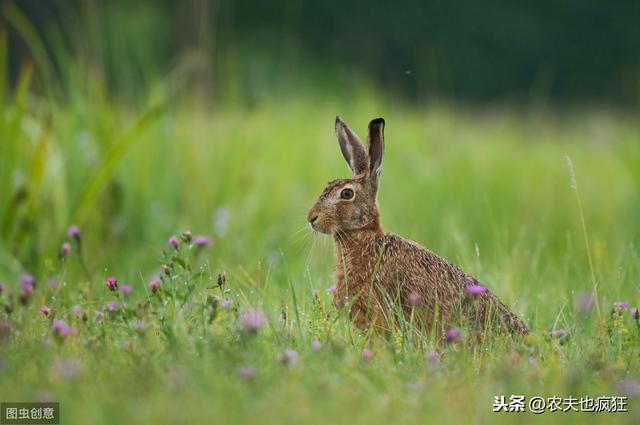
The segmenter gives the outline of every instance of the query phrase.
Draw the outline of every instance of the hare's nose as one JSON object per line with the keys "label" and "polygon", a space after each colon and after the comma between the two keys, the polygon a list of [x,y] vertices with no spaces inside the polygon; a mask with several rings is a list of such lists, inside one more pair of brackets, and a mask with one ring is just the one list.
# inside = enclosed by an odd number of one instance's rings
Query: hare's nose
{"label": "hare's nose", "polygon": [[318,218],[318,215],[316,214],[312,216],[309,216],[308,220],[311,225],[313,225]]}

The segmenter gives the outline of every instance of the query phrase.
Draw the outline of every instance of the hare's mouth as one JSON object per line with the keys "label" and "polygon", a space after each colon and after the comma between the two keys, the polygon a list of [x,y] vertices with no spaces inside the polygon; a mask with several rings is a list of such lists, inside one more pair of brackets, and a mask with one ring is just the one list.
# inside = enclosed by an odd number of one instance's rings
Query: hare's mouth
{"label": "hare's mouth", "polygon": [[320,214],[309,218],[309,226],[315,231],[320,233],[329,234],[333,233],[330,224],[325,222],[327,221],[323,219]]}

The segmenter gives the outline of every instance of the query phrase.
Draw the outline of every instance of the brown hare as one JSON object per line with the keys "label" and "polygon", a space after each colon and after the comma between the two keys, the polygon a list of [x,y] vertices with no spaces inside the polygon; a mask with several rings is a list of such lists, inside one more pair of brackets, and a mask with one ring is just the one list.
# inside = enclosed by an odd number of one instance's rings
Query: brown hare
{"label": "brown hare", "polygon": [[427,330],[441,330],[454,325],[468,325],[476,332],[491,328],[505,329],[512,334],[528,334],[526,324],[492,293],[471,276],[441,257],[416,243],[391,233],[383,233],[377,199],[384,149],[384,119],[373,119],[368,126],[367,151],[357,135],[337,116],[335,128],[340,148],[353,174],[351,178],[335,180],[329,183],[308,213],[308,222],[315,231],[334,235],[337,260],[335,274],[336,280],[335,303],[339,308],[348,307],[351,319],[360,327],[373,326],[387,331],[399,316],[397,312],[418,321]]}

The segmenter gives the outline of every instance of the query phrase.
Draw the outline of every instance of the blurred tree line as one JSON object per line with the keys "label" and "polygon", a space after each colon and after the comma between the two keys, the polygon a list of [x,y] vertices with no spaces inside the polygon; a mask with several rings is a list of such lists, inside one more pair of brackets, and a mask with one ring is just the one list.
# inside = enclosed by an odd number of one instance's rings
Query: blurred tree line
{"label": "blurred tree line", "polygon": [[[191,86],[192,91],[212,99],[223,98],[252,102],[276,92],[334,84],[347,88],[361,84],[378,85],[394,95],[421,102],[440,97],[472,101],[539,98],[573,102],[596,101],[636,105],[640,94],[640,0],[545,0],[529,1],[495,0],[481,2],[469,0],[406,0],[399,2],[368,0],[268,0],[104,0],[2,0],[4,15],[8,4],[17,7],[39,34],[51,60],[52,74],[64,83],[73,84],[72,68],[102,79],[110,90],[133,96],[145,92],[156,79],[171,75]],[[30,47],[8,24],[12,76],[17,74],[22,60],[31,54]]]}

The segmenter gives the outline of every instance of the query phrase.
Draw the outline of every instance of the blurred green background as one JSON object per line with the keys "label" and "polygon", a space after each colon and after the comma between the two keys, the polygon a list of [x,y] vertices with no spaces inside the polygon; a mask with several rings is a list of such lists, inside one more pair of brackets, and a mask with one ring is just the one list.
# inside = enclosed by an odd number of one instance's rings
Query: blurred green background
{"label": "blurred green background", "polygon": [[[0,0],[0,281],[5,282],[2,304],[16,306],[14,313],[0,311],[1,320],[15,322],[17,336],[0,350],[0,393],[33,400],[42,388],[66,406],[71,423],[172,422],[184,422],[182,407],[230,422],[363,423],[390,422],[424,423],[425,418],[462,423],[536,422],[538,416],[497,416],[489,412],[494,394],[554,395],[614,395],[623,379],[639,385],[638,328],[628,313],[609,317],[614,301],[640,306],[640,114],[640,4],[637,0],[508,2],[436,1],[203,1],[58,1]],[[485,345],[442,346],[437,335],[415,341],[370,339],[342,321],[336,326],[326,290],[332,283],[332,240],[309,231],[305,215],[328,180],[349,175],[333,133],[336,114],[362,135],[371,118],[383,116],[387,122],[385,162],[379,197],[384,228],[417,241],[474,274],[525,319],[533,331],[532,339],[513,348],[509,340],[496,338]],[[104,289],[104,278],[113,275],[132,285],[135,297],[149,298],[148,282],[158,271],[168,237],[185,229],[214,237],[213,245],[198,257],[207,282],[224,269],[239,310],[262,306],[274,325],[254,340],[238,332],[237,312],[228,310],[219,321],[201,328],[191,314],[214,292],[201,283],[191,305],[154,304],[175,334],[175,342],[152,330],[143,336],[115,316],[104,323],[92,317],[115,296]],[[33,273],[39,283],[55,276],[62,283],[56,291],[41,285],[25,309],[14,303],[21,273]],[[50,321],[37,311],[44,304],[81,331],[64,343],[49,344]],[[600,332],[595,311],[581,309],[579,300],[593,285],[587,247],[590,251],[607,333]],[[545,416],[546,420],[570,419],[578,423],[638,423],[638,408],[628,415]],[[58,251],[73,223],[81,228],[84,267],[74,250],[65,262],[58,261]],[[50,365],[68,356],[93,373],[61,378]],[[284,370],[277,358],[288,345],[300,352],[302,368]],[[235,369],[246,364],[258,370],[255,385],[239,380]],[[425,354],[435,349],[443,354],[442,366],[425,365]],[[86,324],[70,312],[75,303],[92,315]],[[360,349],[371,346],[376,353],[372,364],[362,362]],[[579,199],[571,186],[567,154],[575,167]],[[309,343],[319,337],[328,350],[314,354]],[[549,329],[567,329],[568,338],[549,339]],[[578,198],[582,204],[588,239],[585,243]],[[153,330],[159,321],[151,314],[142,317]],[[315,289],[327,305],[314,302]],[[637,389],[629,404],[639,406]]]}

